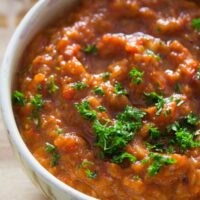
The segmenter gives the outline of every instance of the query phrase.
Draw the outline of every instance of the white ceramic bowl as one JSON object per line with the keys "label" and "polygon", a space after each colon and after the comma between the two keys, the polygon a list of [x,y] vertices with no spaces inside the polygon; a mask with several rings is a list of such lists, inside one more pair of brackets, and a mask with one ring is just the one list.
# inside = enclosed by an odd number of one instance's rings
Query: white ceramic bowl
{"label": "white ceramic bowl", "polygon": [[26,146],[21,137],[16,124],[13,113],[11,98],[11,93],[12,85],[15,74],[16,69],[19,65],[23,54],[26,48],[30,41],[34,38],[35,34],[41,30],[60,14],[64,11],[65,13],[69,12],[71,5],[78,0],[40,0],[29,12],[23,20],[17,29],[12,38],[7,49],[1,70],[0,75],[0,102],[4,121],[6,125],[9,139],[14,151],[21,162],[25,170],[31,179],[35,184],[41,188],[41,189],[49,199],[60,200],[96,200],[74,189],[63,183],[56,178],[40,165],[38,161],[34,158]]}

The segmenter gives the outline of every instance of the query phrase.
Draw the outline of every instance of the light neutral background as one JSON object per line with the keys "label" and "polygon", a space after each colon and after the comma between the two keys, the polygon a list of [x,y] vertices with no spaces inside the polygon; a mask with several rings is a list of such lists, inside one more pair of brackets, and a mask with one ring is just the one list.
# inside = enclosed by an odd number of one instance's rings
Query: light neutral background
{"label": "light neutral background", "polygon": [[[3,200],[47,200],[38,189],[37,190],[22,170],[15,158],[10,147],[2,121],[1,112],[0,115],[0,199]],[[25,13],[32,5],[32,0],[0,0],[0,63],[2,63],[3,56],[7,45],[9,40],[15,29],[16,25],[20,20]]]}

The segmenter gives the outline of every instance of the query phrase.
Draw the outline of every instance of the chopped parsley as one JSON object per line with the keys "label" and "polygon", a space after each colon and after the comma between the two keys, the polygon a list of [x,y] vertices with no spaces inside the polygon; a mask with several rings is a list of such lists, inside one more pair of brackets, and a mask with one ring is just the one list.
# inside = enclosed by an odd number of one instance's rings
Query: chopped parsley
{"label": "chopped parsley", "polygon": [[197,73],[197,79],[200,80],[200,68],[199,66]]}
{"label": "chopped parsley", "polygon": [[82,90],[87,88],[88,86],[86,83],[82,82],[77,82],[73,84],[72,87],[73,88],[77,90]]}
{"label": "chopped parsley", "polygon": [[162,98],[164,97],[159,95],[155,92],[150,92],[152,93],[144,93],[145,97],[149,104],[151,104],[155,103],[156,108],[157,110],[156,115],[160,115],[163,109],[165,102],[164,98]]}
{"label": "chopped parsley", "polygon": [[111,73],[110,72],[106,72],[102,74],[102,78],[105,80],[108,80],[110,77]]}
{"label": "chopped parsley", "polygon": [[80,167],[83,167],[84,168],[88,166],[93,166],[94,164],[94,162],[92,162],[86,159],[84,159],[80,165]]}
{"label": "chopped parsley", "polygon": [[99,87],[95,87],[94,92],[97,96],[98,95],[103,96],[105,93],[103,89]]}
{"label": "chopped parsley", "polygon": [[129,74],[132,79],[132,82],[137,85],[141,84],[143,80],[142,77],[143,79],[144,73],[145,72],[141,72],[135,68],[133,68],[130,72]]}
{"label": "chopped parsley", "polygon": [[97,146],[100,147],[104,154],[106,154],[112,157],[113,156],[117,156],[121,155],[121,152],[126,145],[132,140],[136,132],[142,125],[142,119],[145,115],[146,113],[130,106],[126,106],[124,113],[119,114],[117,117],[118,119],[114,121],[112,125],[108,125],[108,121],[106,124],[102,124],[99,120],[94,121],[93,129],[97,136],[96,143]]}
{"label": "chopped parsley", "polygon": [[91,111],[90,105],[88,101],[84,101],[79,104],[77,103],[74,104],[75,107],[83,118],[87,120],[95,120],[97,116],[97,115],[96,111],[92,110]]}
{"label": "chopped parsley", "polygon": [[45,150],[47,153],[51,153],[55,152],[56,148],[55,146],[47,142],[45,145]]}
{"label": "chopped parsley", "polygon": [[12,94],[12,99],[13,103],[17,104],[21,106],[24,106],[26,104],[27,100],[25,96],[22,92],[16,91],[15,90]]}
{"label": "chopped parsley", "polygon": [[82,50],[86,53],[89,54],[96,54],[98,51],[98,49],[96,45],[94,44],[90,45],[88,45]]}
{"label": "chopped parsley", "polygon": [[50,77],[50,81],[47,87],[49,93],[52,94],[56,92],[58,90],[59,90],[58,84],[57,86],[55,82],[55,78],[56,77],[52,76]]}
{"label": "chopped parsley", "polygon": [[200,18],[195,18],[197,19],[193,19],[192,22],[192,27],[194,28],[198,31],[200,31]]}
{"label": "chopped parsley", "polygon": [[131,106],[126,106],[126,107],[123,113],[119,114],[118,115],[118,119],[122,121],[127,121],[131,119],[134,119],[138,121],[141,121],[142,119],[146,114],[145,112],[137,108],[135,108]]}
{"label": "chopped parsley", "polygon": [[56,131],[57,134],[63,134],[64,133],[63,129],[59,128],[57,128]]}
{"label": "chopped parsley", "polygon": [[105,112],[107,109],[106,108],[102,106],[98,106],[97,109],[97,110],[101,112]]}
{"label": "chopped parsley", "polygon": [[170,115],[172,111],[170,110],[172,109],[166,109],[164,112],[164,116],[166,117]]}
{"label": "chopped parsley", "polygon": [[33,119],[36,125],[36,128],[39,129],[40,127],[40,111],[43,106],[45,103],[46,102],[42,99],[42,95],[40,94],[36,94],[35,97],[31,98],[31,103],[33,107],[32,114],[31,118]]}
{"label": "chopped parsley", "polygon": [[97,172],[95,171],[92,172],[90,169],[86,169],[85,172],[88,178],[93,179],[95,179],[97,176]]}
{"label": "chopped parsley", "polygon": [[129,92],[125,89],[123,89],[122,85],[118,82],[116,82],[114,86],[115,88],[114,89],[114,93],[118,95],[127,95],[128,93]]}
{"label": "chopped parsley", "polygon": [[175,92],[180,94],[181,92],[181,87],[180,83],[177,82],[174,87],[174,90]]}
{"label": "chopped parsley", "polygon": [[52,168],[53,167],[57,165],[59,161],[61,156],[59,156],[61,155],[57,153],[53,153],[51,163]]}
{"label": "chopped parsley", "polygon": [[137,161],[136,157],[129,153],[125,152],[119,155],[115,155],[112,159],[111,162],[118,164],[120,164],[124,162],[125,159],[126,161],[126,159],[130,161],[131,163],[135,163]]}
{"label": "chopped parsley", "polygon": [[150,55],[156,59],[158,61],[162,60],[161,59],[160,55],[155,54],[154,52],[148,49],[147,51],[146,49],[146,54],[149,55]]}
{"label": "chopped parsley", "polygon": [[199,122],[199,117],[193,113],[192,112],[187,116],[186,117],[187,123],[191,125],[197,126]]}
{"label": "chopped parsley", "polygon": [[[199,147],[200,145],[200,141],[197,140],[197,141],[194,140],[194,136],[195,136],[192,131],[191,131],[186,127],[180,126],[182,125],[178,122],[176,122],[168,126],[168,132],[174,132],[175,134],[174,138],[171,141],[172,144],[177,144],[183,152],[184,151],[188,149],[191,148]],[[192,122],[193,124],[193,119]]]}
{"label": "chopped parsley", "polygon": [[60,158],[60,153],[59,155],[56,151],[56,147],[53,145],[47,142],[46,142],[45,146],[45,150],[46,152],[51,154],[52,155],[51,162],[51,166],[53,167],[57,165]]}
{"label": "chopped parsley", "polygon": [[149,134],[151,139],[158,139],[159,138],[161,134],[157,127],[153,126],[150,126],[149,129]]}
{"label": "chopped parsley", "polygon": [[148,157],[148,160],[152,159],[153,161],[150,165],[147,170],[149,176],[153,176],[157,174],[158,174],[162,167],[174,164],[177,162],[176,159],[156,153],[150,153]]}
{"label": "chopped parsley", "polygon": [[137,175],[136,175],[132,176],[132,177],[134,181],[139,181],[141,178]]}

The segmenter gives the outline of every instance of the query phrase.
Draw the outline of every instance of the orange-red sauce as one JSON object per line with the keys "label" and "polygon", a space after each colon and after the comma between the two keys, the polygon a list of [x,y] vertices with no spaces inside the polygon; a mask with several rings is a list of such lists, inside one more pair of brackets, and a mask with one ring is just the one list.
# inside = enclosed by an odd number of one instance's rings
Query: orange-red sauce
{"label": "orange-red sauce", "polygon": [[[178,0],[87,0],[80,3],[69,14],[68,12],[56,23],[42,31],[32,42],[24,54],[23,61],[16,76],[16,86],[13,91],[18,91],[24,95],[21,103],[13,95],[13,102],[16,120],[23,139],[34,156],[48,171],[65,183],[87,194],[100,199],[107,200],[200,200],[200,151],[198,143],[199,116],[200,106],[200,69],[200,33],[198,28],[193,25],[193,19],[200,19],[200,6],[198,1]],[[146,114],[141,118],[141,124],[123,147],[117,149],[110,153],[97,144],[99,138],[93,126],[96,120],[108,127],[103,133],[116,123],[119,113],[123,113],[127,105],[138,109]],[[154,174],[149,174],[150,168],[157,158],[150,157],[150,153],[175,162],[162,164]],[[113,162],[114,155],[126,152],[135,157],[135,161],[126,158],[120,163]],[[92,111],[93,117],[86,116],[77,109],[81,102],[88,102],[89,107],[87,111]],[[159,97],[151,102],[146,101],[152,97],[146,97],[154,91]],[[168,126],[176,122],[180,124],[178,130],[170,129]],[[122,124],[138,121],[133,117]],[[154,127],[157,131],[153,137],[150,127]],[[192,140],[187,143],[188,135],[192,135]],[[187,135],[187,139],[183,138],[182,132]],[[151,146],[161,144],[157,149]],[[117,85],[122,85],[117,93]],[[109,142],[114,141],[115,135]]]}

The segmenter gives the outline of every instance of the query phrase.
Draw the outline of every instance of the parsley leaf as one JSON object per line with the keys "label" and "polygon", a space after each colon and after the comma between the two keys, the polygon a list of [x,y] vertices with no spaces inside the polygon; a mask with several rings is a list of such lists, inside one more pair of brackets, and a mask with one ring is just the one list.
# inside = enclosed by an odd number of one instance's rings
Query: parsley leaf
{"label": "parsley leaf", "polygon": [[200,31],[200,18],[197,18],[192,20],[192,24],[193,28],[194,28],[199,31]]}
{"label": "parsley leaf", "polygon": [[56,92],[58,89],[59,91],[59,87],[56,85],[54,76],[51,76],[50,79],[50,81],[47,87],[49,93],[52,94]]}
{"label": "parsley leaf", "polygon": [[106,72],[102,74],[102,78],[105,80],[108,80],[110,77],[111,73],[110,72]]}
{"label": "parsley leaf", "polygon": [[199,66],[197,73],[197,79],[200,80],[200,68]]}
{"label": "parsley leaf", "polygon": [[94,165],[94,162],[92,162],[86,159],[84,159],[80,165],[80,167],[84,167],[82,168],[89,166],[89,165],[92,166]]}
{"label": "parsley leaf", "polygon": [[97,95],[103,96],[105,94],[103,89],[99,87],[95,87],[94,93]]}
{"label": "parsley leaf", "polygon": [[77,82],[73,84],[72,87],[73,88],[77,90],[82,90],[87,88],[88,86],[86,83],[82,82]]}
{"label": "parsley leaf", "polygon": [[88,45],[82,50],[86,53],[89,54],[96,54],[98,51],[98,49],[96,45],[94,44],[90,45]]}
{"label": "parsley leaf", "polygon": [[12,95],[12,101],[16,104],[23,106],[25,105],[27,101],[24,94],[18,91],[14,91]]}
{"label": "parsley leaf", "polygon": [[165,102],[164,98],[162,98],[164,97],[159,95],[155,92],[150,92],[152,93],[144,93],[145,96],[147,100],[150,104],[155,103],[156,108],[157,110],[156,115],[160,115],[163,109]]}
{"label": "parsley leaf", "polygon": [[149,130],[150,138],[153,139],[158,139],[159,138],[161,134],[157,127],[151,126],[150,125]]}
{"label": "parsley leaf", "polygon": [[116,82],[114,86],[115,88],[114,89],[114,93],[118,95],[127,95],[128,93],[129,92],[125,89],[123,89],[121,84],[117,82]]}
{"label": "parsley leaf", "polygon": [[129,153],[125,152],[119,155],[115,155],[112,159],[111,162],[118,164],[124,163],[122,162],[126,159],[128,159],[131,163],[135,163],[137,161],[136,157]]}
{"label": "parsley leaf", "polygon": [[186,119],[188,124],[196,126],[197,125],[199,121],[199,117],[193,113],[191,112],[187,117],[186,115]]}
{"label": "parsley leaf", "polygon": [[61,158],[60,154],[57,153],[53,153],[51,163],[52,168],[53,167],[57,165],[59,160],[60,160],[60,156]]}
{"label": "parsley leaf", "polygon": [[133,138],[136,132],[141,126],[141,122],[123,122],[116,120],[113,125],[108,126],[108,124],[102,124],[97,120],[96,120],[93,125],[93,129],[95,132],[97,137],[96,141],[96,145],[102,149],[105,154],[110,155],[115,155],[123,149]]}
{"label": "parsley leaf", "polygon": [[55,146],[47,142],[45,145],[45,150],[47,153],[51,153],[55,152],[56,148]]}
{"label": "parsley leaf", "polygon": [[107,109],[106,108],[102,106],[98,106],[97,109],[97,110],[101,112],[105,112]]}
{"label": "parsley leaf", "polygon": [[153,176],[159,173],[160,169],[164,166],[175,164],[177,162],[176,159],[161,155],[162,154],[154,153],[150,153],[149,156],[149,158],[153,160],[153,161],[149,167],[148,167],[147,171],[149,176]]}
{"label": "parsley leaf", "polygon": [[45,103],[46,102],[42,99],[42,95],[40,94],[36,94],[35,97],[31,98],[31,103],[33,107],[34,107],[32,111],[32,115],[31,117],[34,121],[36,125],[36,128],[39,129],[40,127],[40,111],[42,107]]}
{"label": "parsley leaf", "polygon": [[134,119],[137,121],[141,121],[142,119],[146,114],[146,113],[139,109],[135,108],[131,106],[126,106],[125,111],[122,113],[118,115],[118,119],[122,121],[126,121]]}
{"label": "parsley leaf", "polygon": [[74,105],[76,109],[77,109],[81,116],[83,116],[84,119],[89,120],[95,120],[97,116],[97,115],[96,111],[92,110],[91,111],[90,105],[88,101],[84,101],[80,103],[81,104],[75,103]]}
{"label": "parsley leaf", "polygon": [[162,60],[161,59],[161,57],[160,56],[156,54],[152,51],[148,49],[147,51],[146,49],[146,54],[149,55],[150,55],[156,59],[158,61]]}
{"label": "parsley leaf", "polygon": [[92,172],[90,169],[86,169],[85,172],[88,178],[93,179],[95,179],[97,176],[97,172],[95,171]]}
{"label": "parsley leaf", "polygon": [[141,84],[143,80],[142,80],[144,73],[145,72],[141,72],[135,68],[133,68],[130,72],[129,74],[132,79],[132,82],[137,85]]}
{"label": "parsley leaf", "polygon": [[186,149],[198,147],[200,146],[200,142],[194,140],[194,135],[191,131],[184,127],[181,127],[180,123],[179,122],[175,122],[175,123],[168,126],[168,132],[172,132],[171,131],[175,132],[175,136],[172,141],[173,143],[178,145],[181,149],[181,150],[185,151]]}
{"label": "parsley leaf", "polygon": [[174,87],[174,90],[175,92],[180,94],[181,92],[181,87],[180,83],[177,82]]}

